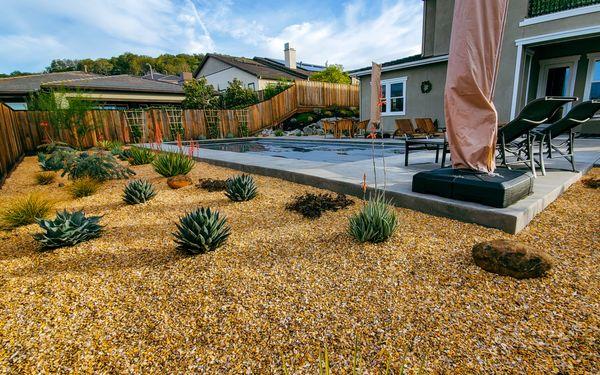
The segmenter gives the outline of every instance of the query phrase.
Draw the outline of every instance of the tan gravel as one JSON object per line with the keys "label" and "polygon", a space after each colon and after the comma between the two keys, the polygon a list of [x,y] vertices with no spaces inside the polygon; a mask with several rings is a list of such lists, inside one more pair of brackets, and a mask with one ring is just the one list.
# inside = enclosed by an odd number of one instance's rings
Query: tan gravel
{"label": "tan gravel", "polygon": [[[88,214],[104,214],[105,234],[99,239],[41,254],[30,235],[38,230],[36,224],[0,233],[0,372],[5,373],[248,373],[282,373],[282,358],[293,365],[293,373],[317,373],[318,354],[326,344],[334,373],[347,373],[358,341],[361,370],[368,374],[383,371],[387,362],[398,373],[403,351],[413,342],[405,363],[415,371],[423,359],[425,373],[600,373],[600,214],[600,191],[574,185],[516,237],[499,231],[397,208],[401,225],[389,242],[375,245],[356,244],[346,233],[348,217],[360,207],[360,203],[311,222],[283,208],[294,195],[317,189],[256,175],[261,194],[251,202],[232,203],[220,192],[210,193],[191,186],[174,191],[148,166],[134,167],[140,177],[149,178],[160,189],[155,199],[144,205],[126,206],[120,199],[125,181],[108,181],[95,196],[72,200],[63,186],[35,186],[34,175],[38,170],[35,158],[27,157],[0,191],[0,204],[28,191],[41,190],[59,201],[57,208],[84,208]],[[476,267],[469,256],[472,244],[484,240],[513,237],[548,252],[557,263],[547,278],[521,281],[490,274]],[[198,206],[216,207],[228,216],[233,232],[227,244],[213,253],[191,257],[176,251],[171,235],[179,215]],[[200,178],[224,178],[237,172],[199,162],[191,174],[195,183]]]}

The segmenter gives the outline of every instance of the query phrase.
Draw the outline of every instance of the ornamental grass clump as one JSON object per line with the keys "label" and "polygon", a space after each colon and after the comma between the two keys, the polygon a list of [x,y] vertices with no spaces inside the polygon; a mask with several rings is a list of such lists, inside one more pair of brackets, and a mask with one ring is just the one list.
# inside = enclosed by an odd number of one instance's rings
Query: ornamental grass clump
{"label": "ornamental grass clump", "polygon": [[155,158],[155,153],[151,150],[146,148],[134,147],[129,148],[129,161],[131,165],[143,165],[152,163]]}
{"label": "ornamental grass clump", "polygon": [[89,177],[99,181],[104,181],[114,179],[126,179],[135,174],[134,171],[121,165],[110,153],[102,152],[91,153],[83,152],[71,159],[67,160],[64,167],[63,176],[66,174],[71,179],[76,179],[84,177]]}
{"label": "ornamental grass clump", "polygon": [[74,180],[69,189],[70,194],[75,198],[80,198],[90,196],[96,193],[99,189],[102,183],[90,177],[86,176]]}
{"label": "ornamental grass clump", "polygon": [[258,189],[252,176],[244,174],[228,178],[226,182],[226,186],[225,195],[231,200],[235,202],[248,201],[252,199],[257,195]]}
{"label": "ornamental grass clump", "polygon": [[325,194],[318,194],[306,193],[306,194],[295,197],[293,201],[286,205],[286,209],[298,212],[304,216],[304,217],[312,219],[321,217],[322,213],[326,211],[336,211],[345,208],[354,203],[354,202],[346,197],[346,195],[338,193],[335,197],[331,194],[327,193]]}
{"label": "ornamental grass clump", "polygon": [[69,212],[65,210],[57,213],[55,220],[37,220],[38,224],[45,231],[32,236],[41,244],[43,248],[50,249],[74,245],[100,236],[103,226],[99,225],[100,216],[94,216],[86,217],[83,211],[79,211]]}
{"label": "ornamental grass clump", "polygon": [[38,172],[35,176],[36,183],[39,185],[47,185],[51,184],[55,181],[56,177],[55,173],[51,171],[46,171],[48,172]]}
{"label": "ornamental grass clump", "polygon": [[124,190],[123,196],[123,200],[128,204],[134,205],[135,204],[145,203],[151,199],[156,195],[156,191],[153,185],[149,181],[145,180],[134,180],[127,184]]}
{"label": "ornamental grass clump", "polygon": [[191,171],[195,164],[193,159],[182,153],[161,153],[156,157],[152,163],[155,171],[163,177],[171,177],[181,175],[187,175]]}
{"label": "ornamental grass clump", "polygon": [[37,219],[43,218],[47,216],[55,203],[40,193],[32,193],[26,196],[14,199],[0,210],[0,226],[11,228],[22,226],[35,223]]}
{"label": "ornamental grass clump", "polygon": [[370,198],[363,207],[360,212],[350,218],[349,223],[349,231],[350,235],[360,242],[368,242],[377,243],[386,241],[393,233],[397,226],[397,220],[395,212],[390,208],[389,204],[385,199],[383,195],[378,195],[374,198]]}
{"label": "ornamental grass clump", "polygon": [[224,244],[230,234],[230,228],[227,224],[227,218],[220,215],[219,211],[213,210],[209,208],[199,208],[183,216],[177,226],[178,231],[173,233],[178,249],[185,251],[191,254],[199,254],[214,250]]}

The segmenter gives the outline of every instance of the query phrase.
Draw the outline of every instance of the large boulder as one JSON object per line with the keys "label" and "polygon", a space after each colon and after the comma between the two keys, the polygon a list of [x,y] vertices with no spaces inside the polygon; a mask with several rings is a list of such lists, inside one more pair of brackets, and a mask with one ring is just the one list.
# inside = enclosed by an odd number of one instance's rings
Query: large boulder
{"label": "large boulder", "polygon": [[472,249],[472,256],[476,264],[486,271],[519,279],[542,277],[551,269],[553,261],[551,257],[542,251],[537,250],[523,243],[511,240],[500,239],[476,244]]}
{"label": "large boulder", "polygon": [[167,179],[167,183],[170,188],[174,189],[178,189],[192,184],[192,182],[191,178],[186,175],[176,175],[178,176],[174,176]]}

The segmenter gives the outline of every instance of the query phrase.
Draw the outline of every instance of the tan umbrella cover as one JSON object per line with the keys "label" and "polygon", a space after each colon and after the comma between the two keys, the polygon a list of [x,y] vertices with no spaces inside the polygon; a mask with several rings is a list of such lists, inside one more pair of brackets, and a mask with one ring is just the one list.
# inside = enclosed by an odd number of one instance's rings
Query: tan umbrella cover
{"label": "tan umbrella cover", "polygon": [[380,123],[381,117],[381,74],[381,65],[374,62],[372,64],[371,84],[370,107],[370,116],[369,131],[375,131]]}
{"label": "tan umbrella cover", "polygon": [[497,135],[497,113],[492,101],[497,73],[508,4],[508,0],[456,0],[454,10],[444,102],[447,133],[451,154],[453,167],[492,173],[496,167],[494,155]]}

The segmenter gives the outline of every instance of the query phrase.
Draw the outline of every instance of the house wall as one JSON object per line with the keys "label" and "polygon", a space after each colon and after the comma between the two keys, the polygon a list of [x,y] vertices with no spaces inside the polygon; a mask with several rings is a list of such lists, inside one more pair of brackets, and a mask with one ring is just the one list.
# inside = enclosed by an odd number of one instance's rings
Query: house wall
{"label": "house wall", "polygon": [[422,51],[424,57],[433,56],[444,55],[449,52],[450,39],[454,5],[454,0],[427,0],[424,4],[424,25]]}
{"label": "house wall", "polygon": [[[405,111],[405,115],[401,116],[382,116],[382,121],[384,132],[389,133],[393,133],[395,129],[395,119],[402,118],[413,118],[427,117],[437,120],[440,128],[445,127],[443,103],[443,96],[446,77],[447,62],[441,62],[433,64],[382,73],[381,80],[403,77],[407,77],[406,86]],[[371,75],[360,77],[360,112],[361,120],[366,120],[370,118],[370,85]],[[428,80],[432,83],[432,91],[426,94],[421,92],[421,82]]]}
{"label": "house wall", "polygon": [[206,62],[195,78],[205,77],[208,83],[218,90],[225,90],[230,82],[237,78],[246,86],[253,84],[256,89],[260,86],[259,79],[255,76],[221,61],[211,57]]}

